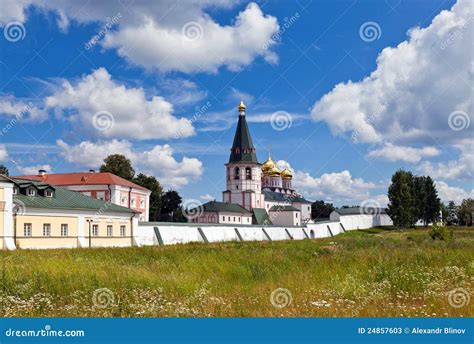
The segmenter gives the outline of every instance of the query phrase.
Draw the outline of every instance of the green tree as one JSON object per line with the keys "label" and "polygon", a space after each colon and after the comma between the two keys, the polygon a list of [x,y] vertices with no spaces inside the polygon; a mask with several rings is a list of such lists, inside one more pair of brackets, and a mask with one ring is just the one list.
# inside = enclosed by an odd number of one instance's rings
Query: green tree
{"label": "green tree", "polygon": [[127,180],[132,181],[135,174],[135,170],[133,168],[130,160],[123,155],[119,154],[108,155],[104,160],[104,164],[100,168],[100,172],[109,172],[114,174]]}
{"label": "green tree", "polygon": [[161,186],[158,180],[153,176],[148,176],[144,174],[140,173],[133,180],[133,182],[150,190],[151,192],[150,196],[149,213],[149,221],[158,221],[159,219],[163,191]]}
{"label": "green tree", "polygon": [[9,176],[9,171],[8,169],[5,165],[1,164],[0,165],[0,174],[7,176]]}
{"label": "green tree", "polygon": [[319,200],[314,202],[311,204],[311,219],[329,218],[330,213],[335,209],[332,203],[325,203],[323,200]]}
{"label": "green tree", "polygon": [[470,198],[463,200],[459,208],[457,213],[460,225],[468,226],[472,226],[473,222],[474,210],[474,199]]}
{"label": "green tree", "polygon": [[159,220],[162,221],[167,221],[174,222],[179,215],[176,213],[180,210],[180,206],[182,199],[178,192],[173,190],[169,190],[163,194],[162,198],[160,215]]}
{"label": "green tree", "polygon": [[436,187],[434,182],[430,176],[425,176],[423,179],[425,195],[425,199],[422,203],[423,212],[420,218],[424,223],[425,227],[426,226],[431,223],[432,224],[436,223],[440,218],[441,204]]}
{"label": "green tree", "polygon": [[415,203],[417,211],[417,220],[421,220],[426,227],[430,223],[434,223],[439,220],[440,216],[441,206],[440,198],[439,200],[436,187],[431,177],[427,176],[415,176],[413,180],[415,192],[414,197],[416,201]]}
{"label": "green tree", "polygon": [[389,200],[388,209],[388,213],[396,227],[412,227],[415,225],[417,218],[417,213],[416,200],[414,196],[415,190],[412,173],[403,170],[399,170],[392,176],[391,183],[388,189],[388,196]]}
{"label": "green tree", "polygon": [[449,225],[454,225],[458,224],[459,220],[457,215],[459,206],[458,208],[458,205],[457,207],[454,201],[449,201],[448,205],[446,208],[446,213],[443,213],[443,219],[445,219],[446,224]]}

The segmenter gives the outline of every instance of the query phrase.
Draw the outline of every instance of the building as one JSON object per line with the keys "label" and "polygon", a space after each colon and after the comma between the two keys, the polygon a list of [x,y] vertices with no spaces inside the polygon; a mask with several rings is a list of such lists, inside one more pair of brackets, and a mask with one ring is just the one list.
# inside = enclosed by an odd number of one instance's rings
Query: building
{"label": "building", "polygon": [[334,210],[330,214],[330,221],[339,222],[344,229],[357,229],[368,228],[376,226],[389,226],[394,224],[384,208],[366,207],[350,207],[348,208],[342,208]]}
{"label": "building", "polygon": [[96,172],[92,170],[88,172],[76,173],[47,174],[44,170],[40,170],[37,175],[29,175],[13,177],[18,179],[33,180],[40,181],[51,185],[60,186],[69,190],[79,191],[83,194],[99,200],[101,200],[125,207],[140,213],[139,218],[140,221],[148,221],[149,217],[149,203],[151,191],[141,186],[108,172]]}
{"label": "building", "polygon": [[0,241],[2,249],[29,248],[57,248],[131,246],[134,244],[134,233],[138,226],[139,213],[131,209],[101,200],[92,198],[75,191],[45,183],[40,181],[10,178],[0,175]]}
{"label": "building", "polygon": [[[268,158],[262,165],[258,162],[256,149],[254,146],[245,115],[246,105],[241,101],[238,108],[239,116],[232,146],[230,152],[229,161],[225,164],[226,170],[226,188],[222,195],[223,202],[212,201],[188,212],[196,216],[188,216],[189,222],[206,223],[228,223],[243,224],[251,218],[251,224],[267,224],[299,226],[310,221],[311,209],[311,202],[304,199],[292,186],[293,175],[288,167],[280,170],[269,154]],[[221,215],[217,216],[216,207]],[[242,209],[246,210],[246,214]]]}

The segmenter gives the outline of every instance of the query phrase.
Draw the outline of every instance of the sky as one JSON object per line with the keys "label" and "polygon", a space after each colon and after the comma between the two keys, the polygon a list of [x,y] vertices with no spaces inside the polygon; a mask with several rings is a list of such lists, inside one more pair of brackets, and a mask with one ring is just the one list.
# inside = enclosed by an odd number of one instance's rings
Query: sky
{"label": "sky", "polygon": [[8,167],[11,175],[34,174],[41,168],[54,173],[98,170],[106,155],[120,153],[130,158],[137,172],[155,175],[164,187],[178,190],[184,200],[220,200],[225,187],[225,164],[228,160],[238,115],[237,106],[242,98],[247,107],[246,116],[260,163],[266,159],[270,148],[272,158],[282,166],[288,164],[294,173],[293,185],[306,199],[330,201],[336,205],[357,205],[363,202],[384,206],[387,202],[387,188],[393,173],[401,168],[419,175],[429,175],[435,180],[440,198],[445,202],[474,196],[473,172],[474,150],[473,97],[474,62],[472,49],[474,18],[473,3],[467,0],[318,1],[314,0],[250,2],[231,0],[179,1],[132,1],[0,0],[0,24],[3,34],[0,38],[0,162]]}

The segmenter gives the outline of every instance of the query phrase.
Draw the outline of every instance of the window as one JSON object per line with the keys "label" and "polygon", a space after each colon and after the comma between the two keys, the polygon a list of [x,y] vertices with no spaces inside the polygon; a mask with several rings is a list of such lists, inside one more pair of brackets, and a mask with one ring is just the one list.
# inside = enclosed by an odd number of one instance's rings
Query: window
{"label": "window", "polygon": [[96,194],[96,198],[100,200],[105,200],[105,192],[101,191],[103,192],[97,192]]}
{"label": "window", "polygon": [[240,178],[240,171],[239,167],[236,167],[234,170],[234,178],[235,180],[239,180]]}
{"label": "window", "polygon": [[310,232],[310,236],[313,240],[315,238],[315,234],[314,230],[311,230]]}
{"label": "window", "polygon": [[251,168],[249,167],[247,167],[245,171],[246,171],[246,178],[247,180],[251,180],[252,178]]}
{"label": "window", "polygon": [[92,227],[92,236],[98,236],[99,234],[99,228],[98,224],[93,224]]}
{"label": "window", "polygon": [[32,188],[29,188],[27,191],[27,195],[30,196],[35,196],[36,194],[36,190]]}
{"label": "window", "polygon": [[295,217],[298,218],[298,213],[295,213]]}
{"label": "window", "polygon": [[229,215],[228,217],[228,221],[230,222],[231,221],[231,217]]}
{"label": "window", "polygon": [[53,191],[51,190],[46,190],[45,192],[45,196],[48,197],[53,197]]}
{"label": "window", "polygon": [[127,205],[127,198],[126,197],[122,197],[121,200],[121,204],[123,205]]}
{"label": "window", "polygon": [[136,197],[133,197],[131,200],[131,206],[134,207],[136,206]]}
{"label": "window", "polygon": [[233,219],[234,223],[236,221],[236,217],[234,215]]}
{"label": "window", "polygon": [[126,227],[125,225],[121,225],[120,228],[120,234],[122,237],[126,236]]}
{"label": "window", "polygon": [[30,237],[32,234],[32,224],[30,223],[25,223],[24,226],[24,236],[26,237]]}
{"label": "window", "polygon": [[140,208],[145,208],[145,201],[146,200],[142,199],[140,201]]}
{"label": "window", "polygon": [[113,237],[113,226],[111,225],[107,225],[107,236],[111,237],[112,235]]}
{"label": "window", "polygon": [[68,224],[61,224],[61,236],[68,236]]}
{"label": "window", "polygon": [[223,222],[225,222],[225,216],[223,216],[222,219]]}
{"label": "window", "polygon": [[48,237],[51,236],[51,224],[47,223],[43,224],[43,236],[44,236]]}
{"label": "window", "polygon": [[308,205],[307,210],[310,211],[310,206],[309,207]]}
{"label": "window", "polygon": [[16,195],[18,194],[18,189],[19,188],[15,187],[13,189],[13,194]]}

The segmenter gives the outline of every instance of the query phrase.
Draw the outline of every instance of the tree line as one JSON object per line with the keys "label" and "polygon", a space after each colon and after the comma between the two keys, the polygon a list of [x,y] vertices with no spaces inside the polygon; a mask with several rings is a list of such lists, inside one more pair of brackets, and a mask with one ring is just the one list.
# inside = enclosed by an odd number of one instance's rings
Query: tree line
{"label": "tree line", "polygon": [[[473,222],[474,206],[474,201],[472,198],[464,199],[458,207],[453,200],[446,205],[441,202],[434,182],[430,176],[418,176],[409,171],[399,170],[392,175],[390,187],[388,189],[388,197],[389,201],[387,212],[396,227],[413,227],[416,223],[420,222],[424,225],[432,224],[441,220],[448,225],[455,225],[472,226]],[[336,209],[332,203],[326,203],[322,200],[317,200],[311,204],[311,218],[314,220],[325,220],[329,218],[331,212]],[[340,208],[346,208],[350,206],[343,206]]]}

